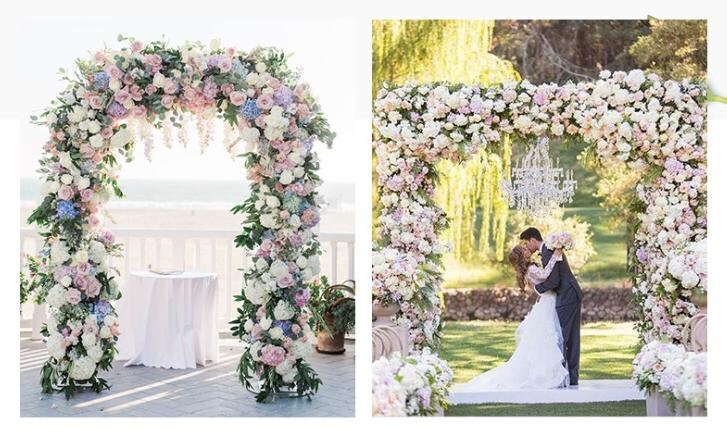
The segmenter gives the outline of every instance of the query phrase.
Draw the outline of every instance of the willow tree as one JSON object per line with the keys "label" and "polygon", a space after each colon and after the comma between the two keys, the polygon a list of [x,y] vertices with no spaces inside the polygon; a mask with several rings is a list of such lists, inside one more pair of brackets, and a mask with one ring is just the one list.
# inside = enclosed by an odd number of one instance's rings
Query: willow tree
{"label": "willow tree", "polygon": [[[510,62],[504,61],[491,53],[495,20],[375,20],[372,31],[372,67],[374,96],[384,83],[401,84],[410,81],[428,83],[440,81],[490,85],[520,78]],[[501,261],[503,255],[508,207],[502,196],[499,181],[504,174],[509,174],[509,157],[504,154],[502,158],[484,153],[461,165],[444,162],[438,165],[440,180],[436,197],[451,220],[451,225],[443,237],[453,242],[455,259],[468,261],[492,256]],[[510,144],[503,144],[507,150]]]}

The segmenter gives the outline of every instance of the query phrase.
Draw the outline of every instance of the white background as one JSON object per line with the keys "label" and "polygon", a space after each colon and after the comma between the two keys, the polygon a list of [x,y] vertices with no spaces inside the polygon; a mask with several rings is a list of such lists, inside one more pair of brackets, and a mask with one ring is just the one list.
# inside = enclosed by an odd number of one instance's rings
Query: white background
{"label": "white background", "polygon": [[[68,6],[55,2],[26,2],[27,6],[13,15],[3,11],[3,45],[0,135],[2,142],[3,209],[13,213],[0,216],[3,220],[4,241],[14,241],[3,246],[4,305],[1,327],[6,348],[1,364],[5,378],[1,412],[20,431],[60,434],[127,434],[142,425],[145,432],[182,432],[254,435],[267,434],[439,434],[446,435],[591,434],[696,434],[714,431],[724,420],[725,347],[719,336],[726,334],[724,317],[727,300],[718,284],[727,281],[721,265],[724,260],[720,249],[727,244],[721,225],[727,221],[723,190],[727,183],[727,172],[721,170],[727,161],[724,144],[727,137],[727,105],[712,104],[709,109],[709,193],[711,289],[709,401],[710,417],[701,419],[587,418],[472,418],[370,419],[370,278],[370,129],[370,22],[370,18],[642,19],[650,15],[661,18],[709,18],[709,82],[715,93],[727,95],[727,49],[727,18],[716,2],[693,0],[686,2],[615,0],[596,2],[535,1],[499,2],[436,1],[424,0],[401,2],[371,0],[354,5],[347,2],[327,3],[310,1],[222,2],[207,0],[186,4],[180,1],[165,3],[148,1],[127,1],[119,3],[89,2],[81,6]],[[53,36],[34,28],[48,38],[47,44],[39,46],[17,26],[19,14],[74,17],[104,14],[115,17],[107,25],[109,34],[125,33],[138,22],[145,21],[151,29],[142,30],[146,36],[170,22],[181,20],[191,23],[188,37],[206,40],[221,34],[234,35],[236,19],[242,27],[245,20],[290,19],[305,22],[312,20],[328,30],[327,39],[342,38],[340,28],[326,26],[327,20],[346,19],[357,32],[352,46],[330,56],[354,62],[347,71],[342,67],[334,74],[348,76],[351,86],[339,90],[338,98],[355,102],[353,133],[344,146],[352,162],[348,167],[357,181],[356,189],[357,277],[360,298],[357,317],[357,419],[145,419],[18,419],[18,361],[16,289],[18,253],[16,222],[20,131],[27,118],[23,101],[26,89],[49,85],[30,82],[23,61],[29,55],[51,60],[50,48],[68,36],[56,27]],[[52,73],[67,60],[60,59],[45,63],[43,74]],[[93,47],[102,42],[97,35],[89,36],[89,46]],[[294,57],[307,72],[317,68]],[[258,44],[241,42],[233,37],[240,47]],[[33,50],[28,55],[19,56],[25,50]],[[268,32],[277,32],[274,25]]]}

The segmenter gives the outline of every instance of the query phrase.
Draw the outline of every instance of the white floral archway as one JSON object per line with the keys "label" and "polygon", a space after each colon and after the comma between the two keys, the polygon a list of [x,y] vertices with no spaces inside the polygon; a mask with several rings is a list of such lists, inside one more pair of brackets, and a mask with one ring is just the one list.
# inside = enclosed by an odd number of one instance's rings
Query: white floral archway
{"label": "white floral archway", "polygon": [[636,189],[639,202],[633,253],[634,294],[642,310],[638,330],[644,341],[659,340],[680,343],[683,326],[697,310],[689,298],[696,292],[706,292],[706,93],[704,87],[688,81],[676,82],[636,70],[629,72],[602,72],[599,79],[591,82],[533,85],[526,81],[488,88],[442,83],[383,88],[374,103],[375,146],[379,191],[379,218],[376,229],[379,238],[374,249],[373,295],[375,303],[402,305],[397,321],[409,327],[411,341],[418,347],[437,347],[440,320],[441,252],[437,234],[447,225],[446,215],[432,200],[437,178],[435,165],[440,159],[465,160],[481,149],[497,152],[499,144],[508,136],[529,143],[544,135],[579,139],[594,148],[604,166],[616,159],[645,172]]}
{"label": "white floral archway", "polygon": [[254,267],[245,272],[238,317],[233,323],[233,334],[250,344],[241,357],[238,373],[244,386],[257,393],[257,401],[266,401],[285,388],[302,395],[314,395],[321,380],[305,360],[312,346],[307,302],[310,295],[306,285],[319,273],[320,246],[314,228],[319,221],[318,159],[312,148],[316,140],[331,144],[334,136],[314,97],[287,64],[284,53],[276,49],[257,49],[245,53],[232,48],[188,43],[181,47],[170,47],[158,41],[145,45],[135,39],[123,39],[129,44],[120,50],[98,52],[88,61],[78,61],[77,75],[66,78],[67,88],[36,121],[50,128],[50,139],[45,145],[41,168],[45,184],[43,201],[27,220],[38,225],[46,242],[40,254],[42,287],[52,312],[44,331],[50,357],[43,367],[41,382],[44,393],[62,389],[69,398],[79,386],[88,385],[97,391],[110,387],[98,372],[109,369],[116,353],[115,344],[120,328],[112,302],[120,297],[115,271],[109,265],[109,256],[121,253],[111,232],[102,228],[101,211],[112,194],[122,195],[117,184],[118,157],[131,158],[135,139],[131,128],[136,125],[150,157],[154,127],[163,129],[168,139],[175,128],[182,142],[186,137],[184,120],[195,114],[203,150],[211,139],[214,119],[225,119],[227,144],[242,140],[247,144],[243,156],[252,190],[249,198],[232,212],[244,214],[244,224],[235,244],[250,250]]}

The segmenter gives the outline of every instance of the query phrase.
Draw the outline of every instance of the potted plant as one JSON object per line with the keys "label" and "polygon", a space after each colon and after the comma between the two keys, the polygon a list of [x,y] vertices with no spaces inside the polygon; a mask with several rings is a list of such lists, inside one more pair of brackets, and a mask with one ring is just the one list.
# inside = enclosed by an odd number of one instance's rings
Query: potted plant
{"label": "potted plant", "polygon": [[327,278],[323,276],[319,282],[310,285],[311,295],[309,306],[313,312],[314,325],[317,335],[317,343],[316,348],[318,352],[328,354],[342,354],[345,350],[344,344],[345,334],[353,331],[355,326],[355,285],[353,281],[347,281],[341,284],[329,286]]}

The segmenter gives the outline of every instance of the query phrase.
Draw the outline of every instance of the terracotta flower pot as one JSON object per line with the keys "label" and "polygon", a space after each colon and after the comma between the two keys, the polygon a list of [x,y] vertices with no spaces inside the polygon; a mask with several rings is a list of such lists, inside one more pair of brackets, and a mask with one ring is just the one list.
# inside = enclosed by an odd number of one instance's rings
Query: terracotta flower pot
{"label": "terracotta flower pot", "polygon": [[[343,332],[335,333],[332,338],[326,330],[319,330],[317,333],[317,341],[316,350],[321,353],[330,354],[341,354],[345,352],[344,341],[345,343],[345,335]],[[329,330],[334,331],[334,320],[332,315],[326,313],[325,320]]]}

